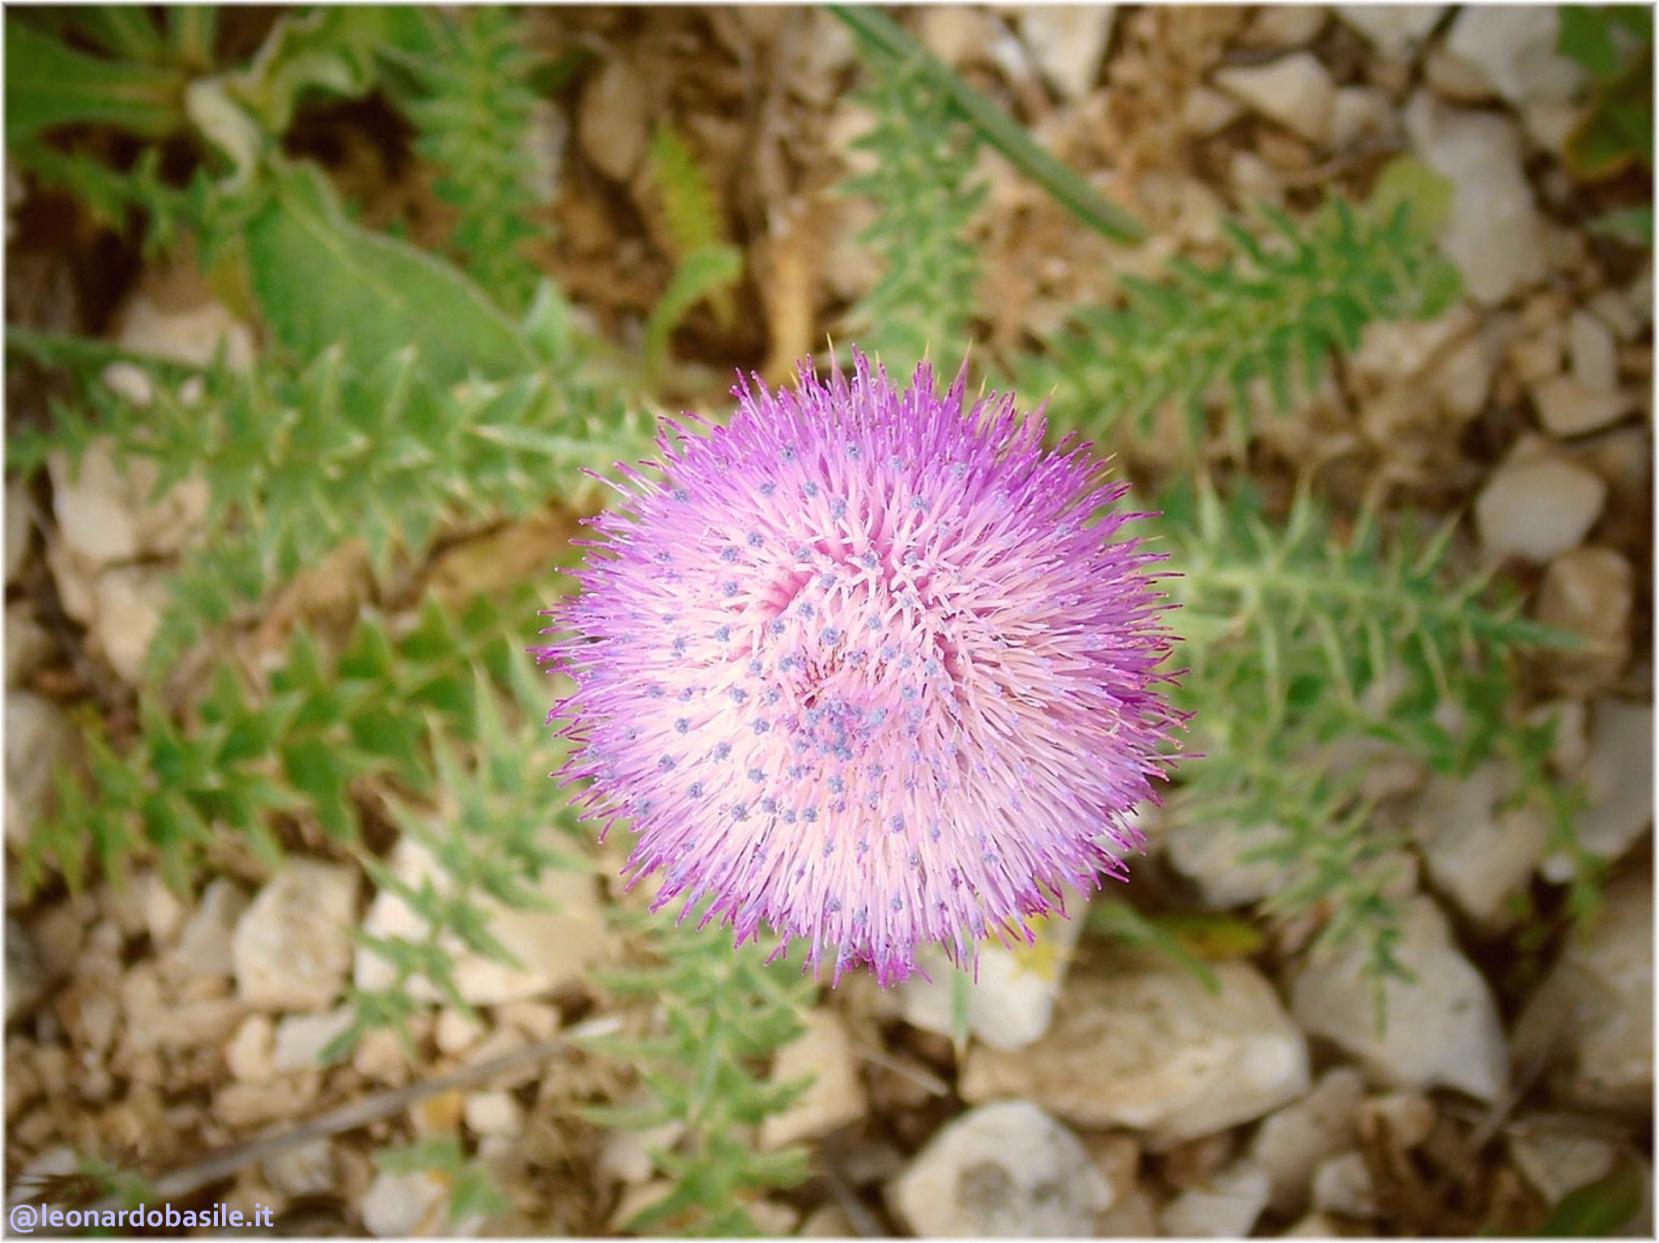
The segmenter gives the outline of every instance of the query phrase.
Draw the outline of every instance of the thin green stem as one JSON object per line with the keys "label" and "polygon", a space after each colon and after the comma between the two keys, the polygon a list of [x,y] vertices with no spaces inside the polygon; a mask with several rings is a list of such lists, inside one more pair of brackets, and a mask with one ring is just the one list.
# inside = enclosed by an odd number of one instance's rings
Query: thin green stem
{"label": "thin green stem", "polygon": [[1019,123],[992,101],[969,85],[876,7],[833,4],[828,9],[873,50],[890,58],[918,65],[926,78],[962,111],[989,144],[1092,229],[1117,242],[1136,243],[1146,238],[1145,228],[1130,214],[1106,200],[1074,171],[1036,143]]}

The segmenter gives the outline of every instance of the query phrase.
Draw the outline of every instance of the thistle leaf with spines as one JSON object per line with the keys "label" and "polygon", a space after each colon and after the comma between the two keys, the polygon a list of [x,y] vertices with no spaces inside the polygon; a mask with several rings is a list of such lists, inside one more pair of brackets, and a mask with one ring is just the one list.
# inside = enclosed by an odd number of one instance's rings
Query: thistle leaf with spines
{"label": "thistle leaf with spines", "polygon": [[186,400],[175,369],[160,367],[152,377],[153,399],[142,406],[107,387],[98,351],[80,354],[26,337],[12,346],[56,363],[69,361],[79,399],[54,406],[55,432],[11,443],[14,463],[30,468],[60,448],[74,460],[95,437],[109,436],[117,463],[145,459],[156,467],[160,491],[196,475],[208,485],[207,524],[220,533],[213,542],[186,555],[176,577],[173,601],[149,655],[151,669],[161,670],[207,626],[220,624],[349,539],[363,539],[378,572],[385,573],[395,550],[421,552],[444,521],[527,517],[556,495],[579,499],[591,486],[582,472],[638,457],[650,442],[650,419],[573,372],[555,384],[541,370],[500,382],[475,381],[446,390],[422,383],[414,351],[399,351],[367,374],[356,370],[341,350],[328,350],[299,372],[277,357],[241,373],[221,363],[205,372],[200,399]]}
{"label": "thistle leaf with spines", "polygon": [[[1185,766],[1169,813],[1177,823],[1211,823],[1217,832],[1257,830],[1267,836],[1259,856],[1283,864],[1287,879],[1267,905],[1275,913],[1329,909],[1326,939],[1362,936],[1378,978],[1397,970],[1391,954],[1397,937],[1386,863],[1400,843],[1381,831],[1360,793],[1360,771],[1336,760],[1336,750],[1362,738],[1397,750],[1440,772],[1459,773],[1512,748],[1514,664],[1523,650],[1566,642],[1567,636],[1520,616],[1517,601],[1479,575],[1449,585],[1445,565],[1452,530],[1445,525],[1427,538],[1413,537],[1406,523],[1384,533],[1373,514],[1362,512],[1347,539],[1333,538],[1330,519],[1306,489],[1299,490],[1282,522],[1267,523],[1260,501],[1246,488],[1225,500],[1205,481],[1193,492],[1178,491],[1165,497],[1156,533],[1180,572],[1166,579],[1171,602],[1178,605],[1183,641],[1172,660],[1185,668],[1174,699],[1194,718],[1200,758]],[[1537,765],[1531,795],[1551,802],[1550,783]]]}
{"label": "thistle leaf with spines", "polygon": [[1056,436],[1075,430],[1098,439],[1122,421],[1146,431],[1160,408],[1174,403],[1183,409],[1196,437],[1206,425],[1209,401],[1220,392],[1232,398],[1227,410],[1245,432],[1256,410],[1255,386],[1266,385],[1270,406],[1281,415],[1322,382],[1335,355],[1355,349],[1367,323],[1431,317],[1445,309],[1456,292],[1456,276],[1414,221],[1410,202],[1355,208],[1335,198],[1304,222],[1264,207],[1254,229],[1234,220],[1222,228],[1231,252],[1218,264],[1206,267],[1181,257],[1172,261],[1162,282],[1124,278],[1122,305],[1085,308],[1046,343],[1044,352],[1016,359],[1012,369],[1020,391],[1051,394],[1046,412]]}
{"label": "thistle leaf with spines", "polygon": [[530,81],[540,62],[524,42],[518,14],[489,5],[450,13],[428,10],[401,22],[389,55],[410,72],[415,88],[401,96],[401,105],[416,129],[415,150],[440,171],[435,193],[457,213],[450,245],[465,268],[504,309],[517,315],[528,306],[538,275],[524,247],[546,229],[541,194],[534,182],[532,153],[538,100]]}
{"label": "thistle leaf with spines", "polygon": [[671,1148],[651,1152],[653,1163],[673,1184],[671,1192],[624,1224],[631,1231],[715,1236],[760,1234],[746,1206],[767,1191],[792,1186],[807,1175],[805,1153],[796,1146],[765,1154],[731,1133],[734,1125],[754,1125],[788,1107],[808,1085],[804,1080],[777,1085],[758,1073],[758,1063],[800,1033],[799,1013],[809,1004],[813,984],[792,974],[785,964],[767,964],[765,951],[752,942],[734,949],[729,934],[710,929],[674,928],[666,918],[632,916],[619,919],[642,933],[662,964],[607,972],[602,983],[619,996],[656,997],[662,1011],[655,1035],[624,1041],[611,1038],[592,1043],[635,1064],[647,1099],[643,1105],[591,1115],[599,1123],[641,1130],[674,1121],[683,1125],[680,1137]]}
{"label": "thistle leaf with spines", "polygon": [[866,101],[876,111],[876,126],[854,144],[873,158],[872,170],[843,184],[845,193],[867,197],[880,212],[860,239],[880,257],[884,270],[874,287],[846,316],[860,346],[895,373],[907,372],[930,351],[946,361],[965,346],[975,307],[980,264],[966,233],[985,196],[986,187],[969,182],[977,148],[974,135],[920,66],[882,61],[870,65],[875,81]]}

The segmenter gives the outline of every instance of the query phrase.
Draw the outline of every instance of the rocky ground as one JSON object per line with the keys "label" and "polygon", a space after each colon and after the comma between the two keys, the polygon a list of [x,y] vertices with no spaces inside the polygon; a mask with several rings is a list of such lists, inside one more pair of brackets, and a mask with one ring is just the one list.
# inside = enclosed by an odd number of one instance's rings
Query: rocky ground
{"label": "rocky ground", "polygon": [[[1274,926],[1250,953],[1213,949],[1213,989],[1180,964],[1059,924],[1030,952],[988,951],[959,1060],[947,986],[915,982],[887,995],[860,979],[825,994],[772,1074],[819,1076],[806,1098],[755,1135],[758,1145],[811,1144],[814,1179],[773,1203],[768,1229],[808,1234],[1333,1235],[1533,1231],[1570,1192],[1631,1168],[1647,1192],[1616,1229],[1652,1233],[1651,261],[1585,228],[1629,184],[1579,185],[1559,160],[1583,82],[1554,50],[1553,9],[1297,9],[926,10],[912,26],[935,52],[1020,114],[1049,146],[1156,225],[1156,240],[1132,254],[1112,252],[991,155],[984,157],[982,341],[1004,351],[1177,250],[1201,254],[1228,210],[1357,187],[1391,153],[1413,151],[1454,186],[1440,245],[1462,273],[1467,298],[1433,323],[1380,329],[1303,412],[1263,427],[1262,469],[1317,458],[1357,489],[1378,478],[1414,507],[1468,512],[1478,551],[1521,584],[1532,615],[1582,634],[1585,647],[1535,663],[1537,699],[1566,711],[1558,767],[1585,785],[1582,844],[1614,863],[1599,918],[1568,930],[1549,899],[1572,874],[1533,814],[1505,806],[1516,775],[1495,764],[1460,782],[1410,769],[1390,776],[1388,795],[1416,835],[1399,891],[1411,985],[1391,985],[1382,1031],[1356,961],[1296,953],[1305,932]],[[389,1033],[369,1037],[346,1065],[322,1068],[318,1055],[343,1023],[347,981],[370,983],[377,961],[352,945],[353,926],[406,927],[409,912],[324,849],[272,878],[234,851],[189,901],[148,873],[22,904],[7,890],[7,1180],[72,1173],[77,1152],[152,1175],[186,1169],[213,1148],[522,1048],[577,1025],[615,1023],[627,1007],[590,982],[592,968],[627,952],[604,918],[609,891],[559,875],[556,915],[515,915],[497,933],[527,960],[520,972],[467,960],[461,983],[481,1022],[436,1004],[418,1024],[413,1058]],[[810,348],[876,274],[857,241],[862,205],[835,194],[865,124],[849,35],[821,12],[557,11],[540,15],[548,44],[588,46],[600,60],[558,98],[548,129],[562,169],[557,225],[539,258],[609,334],[634,335],[668,276],[639,168],[653,117],[670,110],[711,163],[753,274],[730,325],[696,317],[680,336],[681,384],[719,389],[733,364],[778,369]],[[509,1191],[514,1209],[471,1230],[600,1233],[656,1193],[644,1141],[579,1121],[575,1104],[626,1097],[627,1077],[599,1059],[568,1051],[415,1101],[361,1127],[283,1151],[211,1185],[215,1199],[276,1205],[287,1233],[445,1233],[442,1178],[377,1170],[374,1150],[418,1136],[463,1135]],[[15,844],[47,801],[49,764],[79,745],[67,704],[87,701],[120,718],[180,550],[200,538],[204,498],[188,483],[158,502],[95,449],[81,471],[6,494],[6,838]],[[232,358],[253,356],[258,338],[185,270],[143,270],[115,293],[88,278],[77,241],[25,230],[9,265],[9,314],[41,327],[105,331],[128,346],[204,365],[222,341]],[[1136,869],[1137,905],[1163,913],[1245,911],[1278,880],[1227,836],[1151,824],[1153,851]],[[541,555],[545,523],[450,548],[432,581],[458,592]],[[334,172],[383,217],[418,220],[422,189],[387,177],[345,118]],[[352,563],[324,567],[286,616],[355,608],[361,590]]]}

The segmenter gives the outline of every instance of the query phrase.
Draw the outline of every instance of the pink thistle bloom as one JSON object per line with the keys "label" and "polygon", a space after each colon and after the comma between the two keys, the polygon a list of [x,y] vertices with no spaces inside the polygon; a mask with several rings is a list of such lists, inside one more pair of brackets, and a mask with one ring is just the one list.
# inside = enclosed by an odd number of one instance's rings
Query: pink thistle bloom
{"label": "pink thistle bloom", "polygon": [[605,823],[630,818],[638,840],[624,875],[664,874],[655,907],[714,897],[703,918],[734,925],[739,944],[770,926],[783,953],[795,937],[809,942],[808,967],[870,965],[883,987],[907,978],[923,945],[939,943],[956,962],[975,960],[981,940],[1036,936],[1025,919],[1063,909],[1061,886],[1094,890],[1103,874],[1125,876],[1124,855],[1145,843],[1127,816],[1165,774],[1177,715],[1155,689],[1170,642],[1150,565],[1162,559],[1118,532],[1137,515],[1110,511],[1128,485],[1107,483],[1088,446],[1071,441],[1045,452],[1042,417],[1018,418],[1011,396],[985,398],[965,412],[965,373],[942,395],[926,363],[902,390],[855,352],[855,374],[821,381],[804,364],[794,393],[739,384],[737,412],[725,428],[685,415],[701,435],[669,422],[651,477],[623,466],[625,503],[588,521],[598,531],[575,597],[553,611],[558,639],[537,652],[576,683],[549,715],[575,743],[562,778],[589,783],[576,804]]}

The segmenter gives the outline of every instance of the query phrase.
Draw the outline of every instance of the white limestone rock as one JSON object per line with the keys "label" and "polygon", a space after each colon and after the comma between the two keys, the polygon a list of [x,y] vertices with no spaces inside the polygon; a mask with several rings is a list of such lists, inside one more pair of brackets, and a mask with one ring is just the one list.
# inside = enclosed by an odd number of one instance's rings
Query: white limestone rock
{"label": "white limestone rock", "polygon": [[1618,1155],[1618,1147],[1607,1138],[1573,1129],[1584,1125],[1581,1119],[1540,1117],[1518,1119],[1507,1128],[1507,1146],[1515,1165],[1552,1207],[1574,1190],[1600,1179],[1611,1171]]}
{"label": "white limestone rock", "polygon": [[252,365],[257,352],[253,329],[235,317],[224,304],[213,298],[201,275],[181,268],[163,273],[125,303],[119,315],[118,346],[133,353],[153,355],[190,366],[208,367],[220,353],[228,366],[242,371]]}
{"label": "white limestone rock", "polygon": [[294,859],[263,887],[237,923],[232,939],[232,956],[239,997],[249,1005],[267,1009],[318,1011],[326,1009],[339,995],[351,962],[351,929],[355,918],[357,873],[346,866]]}
{"label": "white limestone rock", "polygon": [[1650,1107],[1653,1090],[1653,877],[1644,870],[1626,876],[1606,887],[1602,905],[1589,922],[1574,929],[1558,961],[1523,1010],[1514,1037],[1517,1059],[1546,1058],[1551,1068],[1550,1083],[1559,1100],[1576,1106],[1636,1111]]}
{"label": "white limestone rock", "polygon": [[1066,100],[1077,100],[1086,96],[1093,87],[1112,34],[1115,6],[1103,4],[1080,4],[1069,6],[1031,6],[1018,9],[1016,18],[1020,35],[1043,78]]}
{"label": "white limestone rock", "polygon": [[233,880],[219,876],[208,883],[198,899],[195,908],[187,917],[176,943],[162,960],[163,969],[176,978],[229,976],[235,972],[232,951],[234,930],[248,906],[248,898]]}
{"label": "white limestone rock", "polygon": [[[1587,804],[1574,823],[1579,844],[1590,853],[1609,860],[1622,857],[1654,822],[1653,707],[1648,704],[1635,704],[1611,697],[1595,701],[1584,762],[1572,776],[1584,785]],[[1541,873],[1553,883],[1563,883],[1574,875],[1574,865],[1565,855],[1558,855],[1546,860]]]}
{"label": "white limestone rock", "polygon": [[894,1213],[919,1237],[1075,1237],[1092,1235],[1097,1215],[1112,1207],[1113,1188],[1090,1161],[1077,1137],[1037,1106],[1027,1101],[1008,1101],[976,1108],[943,1127],[887,1190],[887,1200]]}
{"label": "white limestone rock", "polygon": [[1494,760],[1461,779],[1445,774],[1433,775],[1420,797],[1414,818],[1416,834],[1431,881],[1475,922],[1493,930],[1508,925],[1515,916],[1509,901],[1521,893],[1546,850],[1550,826],[1543,810],[1531,805],[1505,806],[1514,784],[1513,775]]}
{"label": "white limestone rock", "polygon": [[1371,87],[1344,87],[1337,90],[1333,103],[1330,142],[1333,149],[1340,151],[1351,149],[1366,141],[1388,138],[1396,129],[1395,110],[1385,91]]}
{"label": "white limestone rock", "polygon": [[1581,91],[1587,78],[1580,65],[1557,52],[1560,19],[1554,6],[1512,5],[1474,5],[1462,7],[1445,36],[1444,50],[1472,68],[1501,97],[1517,107],[1571,100]]}
{"label": "white limestone rock", "polygon": [[625,182],[631,177],[643,157],[648,139],[650,92],[637,71],[624,60],[613,56],[587,78],[581,93],[577,116],[577,139],[584,153],[603,174],[614,181]]}
{"label": "white limestone rock", "polygon": [[1187,94],[1183,107],[1182,117],[1184,127],[1196,136],[1205,137],[1215,134],[1243,115],[1244,107],[1230,95],[1202,85],[1195,85]]}
{"label": "white limestone rock", "polygon": [[[463,998],[474,1006],[494,1006],[544,995],[571,981],[579,980],[606,957],[608,946],[605,922],[593,876],[586,873],[547,869],[532,887],[549,909],[515,909],[484,898],[479,903],[489,916],[492,935],[516,956],[521,965],[515,968],[472,950],[450,937],[456,984]],[[364,920],[364,931],[373,936],[421,937],[426,933],[426,923],[393,891],[378,892]],[[429,879],[442,893],[450,882],[430,853],[414,839],[404,838],[394,850],[390,862],[393,874],[416,887]],[[396,976],[389,962],[362,945],[355,953],[353,977],[359,989],[385,988]],[[422,976],[408,983],[409,995],[425,1002],[442,1000],[435,987]]]}
{"label": "white limestone rock", "polygon": [[1567,438],[1600,430],[1617,422],[1640,409],[1641,401],[1636,391],[1588,386],[1575,375],[1564,374],[1549,377],[1530,386],[1530,394],[1541,425],[1553,436]]}
{"label": "white limestone rock", "polygon": [[1618,381],[1617,343],[1612,329],[1598,316],[1583,308],[1573,311],[1568,324],[1568,348],[1573,377],[1585,389],[1605,393],[1615,389]]}
{"label": "white limestone rock", "polygon": [[1580,544],[1599,518],[1607,497],[1607,484],[1592,472],[1572,462],[1551,456],[1513,458],[1494,471],[1476,500],[1475,517],[1483,548],[1494,558],[1518,557],[1535,562],[1546,562]]}
{"label": "white limestone rock", "polygon": [[332,1142],[327,1136],[323,1136],[280,1153],[262,1162],[261,1167],[272,1188],[287,1197],[319,1196],[327,1194],[335,1188],[336,1162]]}
{"label": "white limestone rock", "polygon": [[28,691],[14,689],[5,696],[5,838],[17,847],[26,842],[37,821],[49,815],[55,805],[53,774],[58,764],[73,765],[82,751],[80,734],[70,718],[52,701]]}
{"label": "white limestone rock", "polygon": [[1297,52],[1262,65],[1223,68],[1213,75],[1214,83],[1257,111],[1315,145],[1324,145],[1330,137],[1336,91],[1330,75],[1318,58],[1308,52]]}
{"label": "white limestone rock", "polygon": [[776,1052],[770,1078],[777,1085],[811,1076],[813,1082],[787,1110],[767,1116],[760,1127],[760,1146],[772,1150],[803,1140],[816,1139],[861,1120],[869,1108],[851,1039],[842,1018],[833,1011],[815,1008],[801,1015],[804,1031]]}
{"label": "white limestone rock", "polygon": [[1270,1181],[1268,1173],[1249,1158],[1235,1162],[1213,1176],[1201,1187],[1185,1190],[1167,1205],[1158,1218],[1164,1235],[1180,1238],[1243,1238],[1249,1235],[1269,1201]]}
{"label": "white limestone rock", "polygon": [[19,687],[48,660],[53,649],[54,640],[43,625],[36,619],[33,607],[27,600],[18,600],[6,605],[4,625],[5,675],[7,688]]}
{"label": "white limestone rock", "polygon": [[1283,834],[1276,825],[1256,825],[1245,828],[1225,823],[1203,821],[1180,824],[1170,829],[1163,837],[1163,846],[1173,868],[1198,886],[1205,905],[1212,909],[1233,908],[1258,901],[1284,886],[1290,870],[1282,861],[1255,857],[1276,843]]}
{"label": "white limestone rock", "polygon": [[1520,136],[1511,122],[1499,115],[1448,108],[1426,92],[1419,91],[1406,108],[1406,130],[1418,155],[1453,184],[1453,203],[1438,238],[1440,249],[1458,269],[1469,296],[1490,307],[1543,280],[1549,269],[1548,236],[1523,168]]}
{"label": "white limestone rock", "polygon": [[1402,912],[1396,958],[1415,980],[1390,979],[1382,986],[1386,1024],[1379,1030],[1374,979],[1366,973],[1366,947],[1356,943],[1314,956],[1295,977],[1291,991],[1291,1010],[1305,1032],[1329,1039],[1365,1062],[1375,1075],[1390,1083],[1408,1087],[1446,1086],[1486,1101],[1496,1100],[1508,1083],[1508,1051],[1495,1002],[1482,976],[1455,946],[1446,920],[1429,897],[1410,898]]}
{"label": "white limestone rock", "polygon": [[[1012,1050],[1028,1046],[1047,1030],[1086,916],[1086,899],[1072,891],[1067,893],[1068,918],[1053,917],[1031,922],[1039,940],[1035,946],[1012,950],[993,944],[981,949],[978,980],[968,995],[968,1029],[971,1036],[997,1049]],[[920,964],[930,978],[915,975],[896,990],[901,1015],[913,1027],[952,1037],[952,986],[957,969],[937,950],[924,951]]]}
{"label": "white limestone rock", "polygon": [[363,1225],[370,1235],[380,1238],[405,1238],[417,1235],[438,1236],[464,1233],[446,1221],[449,1201],[447,1180],[432,1170],[419,1170],[408,1173],[379,1172],[364,1194],[360,1207]]}
{"label": "white limestone rock", "polygon": [[1271,1206],[1285,1215],[1299,1212],[1306,1205],[1315,1169],[1330,1154],[1351,1148],[1358,1139],[1356,1120],[1364,1093],[1364,1078],[1353,1068],[1343,1066],[1327,1071],[1308,1094],[1264,1119],[1252,1139],[1248,1153],[1268,1175]]}
{"label": "white limestone rock", "polygon": [[1254,46],[1282,49],[1302,48],[1312,42],[1322,31],[1329,17],[1327,7],[1317,4],[1279,5],[1260,6],[1245,33],[1245,41]]}
{"label": "white limestone rock", "polygon": [[1125,1126],[1147,1131],[1152,1145],[1165,1147],[1259,1117],[1305,1093],[1310,1079],[1305,1040],[1284,1011],[1270,984],[1249,963],[1225,962],[1211,966],[1217,991],[1211,992],[1191,971],[1157,958],[1133,956],[1106,970],[1072,979],[1060,1000],[1053,1026],[1039,1042],[1013,1053],[979,1046],[971,1049],[959,1085],[965,1099],[975,1102],[1011,1097],[1028,1098],[1076,1125],[1091,1127]]}
{"label": "white limestone rock", "polygon": [[320,1068],[326,1064],[323,1055],[331,1043],[351,1026],[354,1011],[349,1005],[321,1014],[307,1014],[286,1016],[277,1023],[274,1034],[274,1064],[277,1071],[286,1073]]}
{"label": "white limestone rock", "polygon": [[478,1136],[515,1136],[522,1133],[524,1122],[524,1109],[510,1093],[498,1090],[472,1093],[465,1097],[463,1103],[463,1119],[469,1131]]}
{"label": "white limestone rock", "polygon": [[76,463],[64,451],[50,454],[47,465],[53,486],[53,509],[63,541],[94,571],[142,555],[166,556],[181,550],[200,533],[211,496],[205,480],[197,476],[176,485],[158,498],[154,495],[160,469],[147,458],[116,459],[110,438],[100,438],[88,444]]}
{"label": "white limestone rock", "polygon": [[1373,4],[1369,5],[1338,5],[1335,10],[1339,19],[1357,31],[1384,57],[1395,60],[1403,60],[1414,56],[1447,9],[1445,5],[1397,4]]}
{"label": "white limestone rock", "polygon": [[1578,647],[1561,653],[1553,671],[1555,682],[1571,693],[1599,690],[1615,682],[1630,659],[1635,596],[1635,574],[1627,558],[1610,547],[1587,545],[1570,550],[1551,562],[1539,589],[1536,613],[1539,621],[1578,637]]}
{"label": "white limestone rock", "polygon": [[1378,1214],[1378,1206],[1375,1184],[1363,1155],[1358,1152],[1346,1152],[1323,1160],[1315,1171],[1312,1190],[1313,1203],[1318,1211],[1339,1214],[1346,1217],[1367,1218]]}
{"label": "white limestone rock", "polygon": [[93,580],[94,612],[89,627],[93,647],[102,654],[123,681],[136,686],[142,681],[145,663],[151,641],[159,628],[170,598],[171,586],[167,575],[144,565],[107,568]]}

